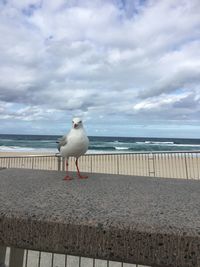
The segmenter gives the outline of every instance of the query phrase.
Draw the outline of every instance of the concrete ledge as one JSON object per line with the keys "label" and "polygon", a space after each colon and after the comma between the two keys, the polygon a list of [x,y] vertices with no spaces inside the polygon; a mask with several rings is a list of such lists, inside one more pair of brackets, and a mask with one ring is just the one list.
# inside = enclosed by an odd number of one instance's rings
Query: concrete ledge
{"label": "concrete ledge", "polygon": [[89,174],[89,179],[81,180],[63,181],[64,172],[17,169],[6,169],[0,171],[0,245],[12,246],[23,248],[76,255],[134,263],[146,265],[168,267],[181,267],[200,266],[200,181],[188,180],[138,177],[119,175],[95,174]]}

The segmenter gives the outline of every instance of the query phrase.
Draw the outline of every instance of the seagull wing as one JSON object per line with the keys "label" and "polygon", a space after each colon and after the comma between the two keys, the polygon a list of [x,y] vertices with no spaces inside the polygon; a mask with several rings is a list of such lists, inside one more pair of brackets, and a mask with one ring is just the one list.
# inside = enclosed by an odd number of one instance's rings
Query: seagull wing
{"label": "seagull wing", "polygon": [[61,147],[66,145],[67,143],[67,135],[62,136],[64,137],[58,138],[58,139],[56,143],[57,143],[57,147],[60,152],[60,149]]}

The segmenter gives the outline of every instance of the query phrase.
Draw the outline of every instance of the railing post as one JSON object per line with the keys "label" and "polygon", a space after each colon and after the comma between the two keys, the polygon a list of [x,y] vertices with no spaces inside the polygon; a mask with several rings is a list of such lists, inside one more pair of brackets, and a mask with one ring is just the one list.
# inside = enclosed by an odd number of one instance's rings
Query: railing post
{"label": "railing post", "polygon": [[87,157],[90,158],[90,171],[92,174],[93,169],[92,164],[93,166],[93,161],[94,159],[90,156],[91,157]]}
{"label": "railing post", "polygon": [[117,174],[119,174],[119,157],[120,156],[116,155],[117,163]]}
{"label": "railing post", "polygon": [[9,157],[8,164],[8,168],[10,168],[10,161],[11,159]]}
{"label": "railing post", "polygon": [[11,247],[10,254],[9,267],[23,267],[24,251],[24,249],[15,248]]}
{"label": "railing post", "polygon": [[188,172],[187,159],[186,155],[184,155],[185,157],[185,165],[186,175],[186,179],[190,178],[188,176]]}
{"label": "railing post", "polygon": [[61,156],[57,156],[57,160],[58,166],[57,170],[60,171],[61,171]]}
{"label": "railing post", "polygon": [[6,253],[6,246],[0,246],[0,266],[4,266]]}
{"label": "railing post", "polygon": [[65,168],[65,159],[66,158],[62,157],[62,169],[64,172]]}
{"label": "railing post", "polygon": [[31,165],[32,165],[31,167],[33,170],[34,166],[34,157],[32,157],[32,160]]}
{"label": "railing post", "polygon": [[153,153],[150,153],[148,159],[148,164],[149,172],[149,176],[155,176],[155,170],[154,157]]}

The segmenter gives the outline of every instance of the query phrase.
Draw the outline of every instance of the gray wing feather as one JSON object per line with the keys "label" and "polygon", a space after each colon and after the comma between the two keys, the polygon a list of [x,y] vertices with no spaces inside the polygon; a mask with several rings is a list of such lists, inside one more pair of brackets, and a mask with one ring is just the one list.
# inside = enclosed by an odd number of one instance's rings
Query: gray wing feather
{"label": "gray wing feather", "polygon": [[67,137],[65,134],[63,137],[59,138],[58,139],[56,143],[57,143],[57,147],[60,152],[60,148],[65,145],[67,144]]}

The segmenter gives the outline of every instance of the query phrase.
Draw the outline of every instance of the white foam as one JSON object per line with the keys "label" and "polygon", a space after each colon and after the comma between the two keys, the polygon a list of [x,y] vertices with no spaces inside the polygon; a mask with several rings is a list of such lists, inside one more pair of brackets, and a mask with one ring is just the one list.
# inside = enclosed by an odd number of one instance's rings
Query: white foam
{"label": "white foam", "polygon": [[155,145],[153,144],[158,145],[172,145],[175,143],[173,142],[166,142],[162,141],[164,142],[160,141],[146,141],[143,143],[148,144],[150,144]]}
{"label": "white foam", "polygon": [[200,145],[196,144],[175,144],[175,146],[182,147],[200,147]]}
{"label": "white foam", "polygon": [[115,147],[116,150],[128,150],[130,148],[126,147]]}
{"label": "white foam", "polygon": [[11,146],[0,146],[0,152],[40,152],[38,151],[43,152],[43,151],[46,152],[55,152],[53,153],[57,152],[57,149],[49,148],[31,148],[27,147]]}

